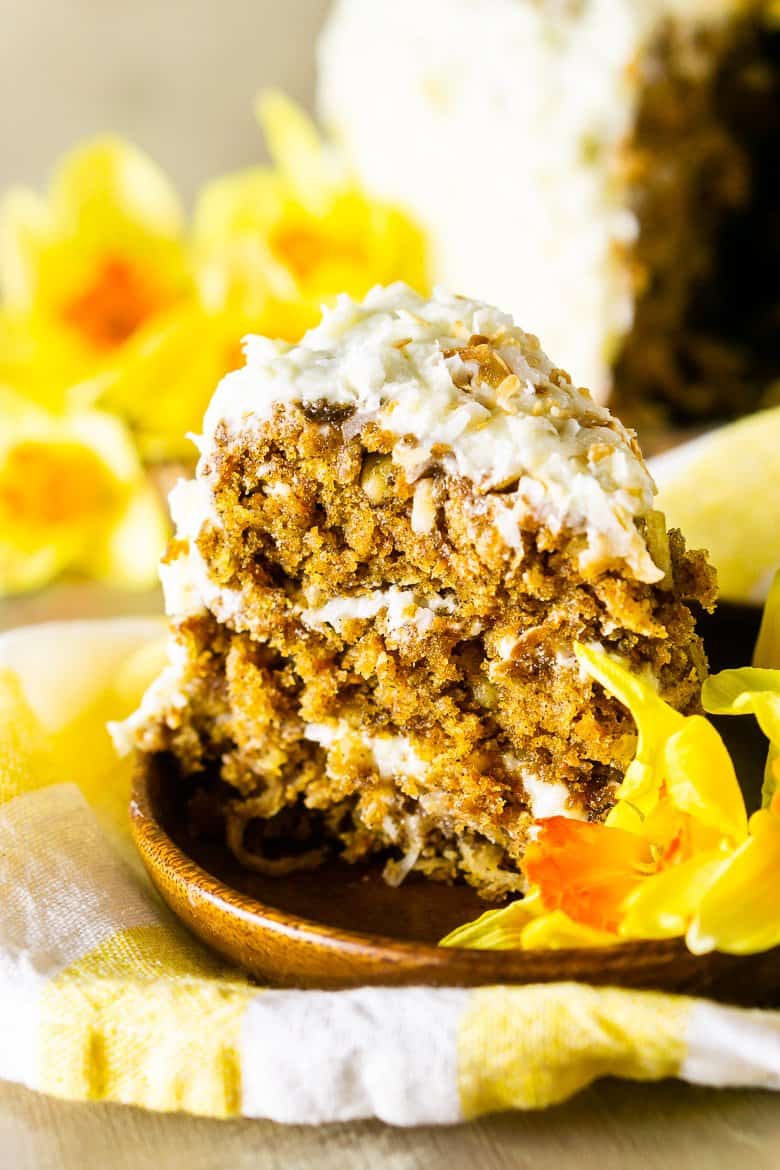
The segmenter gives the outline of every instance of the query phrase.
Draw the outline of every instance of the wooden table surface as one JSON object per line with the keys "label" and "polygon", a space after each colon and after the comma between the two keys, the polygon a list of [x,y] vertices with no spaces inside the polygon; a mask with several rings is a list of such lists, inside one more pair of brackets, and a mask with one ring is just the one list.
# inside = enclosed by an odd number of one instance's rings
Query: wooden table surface
{"label": "wooden table surface", "polygon": [[[11,1085],[0,1084],[0,1170],[197,1170],[368,1170],[378,1166],[391,1170],[557,1170],[671,1170],[780,1170],[780,1096],[768,1093],[701,1090],[671,1082],[641,1086],[606,1080],[561,1106],[538,1114],[506,1114],[459,1127],[398,1130],[373,1122],[334,1125],[320,1128],[286,1127],[258,1121],[216,1122],[174,1115],[158,1115],[120,1106],[70,1103],[54,1100]],[[125,595],[92,586],[65,585],[36,596],[0,604],[0,629],[51,619],[159,612],[158,595]]]}

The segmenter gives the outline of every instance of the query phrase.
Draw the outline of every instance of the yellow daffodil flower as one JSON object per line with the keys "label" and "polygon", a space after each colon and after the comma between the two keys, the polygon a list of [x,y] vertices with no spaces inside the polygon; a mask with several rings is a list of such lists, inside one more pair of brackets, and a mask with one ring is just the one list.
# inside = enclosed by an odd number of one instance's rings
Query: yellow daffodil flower
{"label": "yellow daffodil flower", "polygon": [[120,421],[93,409],[58,417],[29,404],[11,391],[0,389],[0,416],[4,421],[0,434],[0,594],[9,594],[39,587],[66,570],[84,573],[124,587],[146,587],[155,581],[157,563],[165,538],[165,524],[159,502],[145,477],[132,442]]}
{"label": "yellow daffodil flower", "polygon": [[754,714],[769,743],[763,789],[763,807],[750,818],[748,839],[724,863],[701,901],[697,917],[688,933],[688,945],[697,953],[712,949],[748,953],[780,945],[780,912],[777,907],[777,891],[780,887],[780,668],[780,575],[778,571],[769,593],[754,654],[754,666],[723,671],[705,681],[701,700],[707,711],[714,714]]}
{"label": "yellow daffodil flower", "polygon": [[193,244],[204,300],[208,307],[238,305],[249,319],[258,318],[270,335],[296,341],[305,329],[319,320],[322,304],[332,302],[341,291],[360,298],[375,284],[402,279],[424,292],[427,286],[425,237],[399,209],[367,196],[358,186],[336,154],[320,138],[309,118],[283,95],[273,92],[259,98],[258,113],[273,163],[214,181],[204,189],[194,211]]}
{"label": "yellow daffodil flower", "polygon": [[[607,945],[621,940],[685,936],[690,949],[698,953],[713,949],[745,954],[780,944],[780,914],[774,893],[780,881],[780,793],[768,797],[767,807],[748,819],[733,764],[716,729],[703,716],[682,716],[661,699],[651,682],[635,675],[600,649],[578,646],[575,651],[583,669],[629,708],[638,729],[637,751],[618,792],[618,801],[604,824],[585,823],[559,816],[537,820],[536,835],[527,848],[523,866],[529,885],[528,897],[451,932],[443,944],[486,948]],[[717,675],[704,686],[706,708],[726,712],[754,711],[776,750],[780,747],[780,671],[751,668]],[[765,628],[765,645],[776,640],[777,630]]]}
{"label": "yellow daffodil flower", "polygon": [[0,294],[3,304],[0,320],[0,380],[55,411],[91,398],[113,376],[127,344],[193,291],[184,239],[184,221],[177,197],[160,170],[141,152],[118,138],[102,137],[75,150],[62,161],[45,196],[25,188],[10,190],[0,205]]}
{"label": "yellow daffodil flower", "polygon": [[367,197],[353,181],[334,152],[323,143],[309,117],[280,94],[269,94],[260,100],[259,113],[273,163],[211,181],[202,191],[194,211],[190,246],[198,293],[134,337],[124,349],[122,367],[101,402],[128,420],[146,460],[193,457],[186,433],[198,430],[213,388],[225,373],[242,365],[241,339],[250,332],[294,341],[319,320],[322,306],[344,291],[361,298],[375,283],[403,279],[423,290],[427,287],[425,247],[422,235],[399,210]]}
{"label": "yellow daffodil flower", "polygon": [[268,94],[260,101],[260,115],[273,163],[210,182],[197,200],[191,232],[187,232],[177,197],[161,172],[144,154],[118,139],[105,137],[77,149],[62,162],[45,197],[26,189],[10,191],[0,210],[0,381],[52,411],[96,405],[128,423],[147,462],[194,455],[185,433],[198,430],[206,404],[222,375],[242,364],[241,339],[251,332],[295,341],[319,319],[321,307],[343,291],[360,298],[375,284],[404,279],[424,292],[427,284],[424,237],[402,212],[364,194],[303,112],[279,94]]}

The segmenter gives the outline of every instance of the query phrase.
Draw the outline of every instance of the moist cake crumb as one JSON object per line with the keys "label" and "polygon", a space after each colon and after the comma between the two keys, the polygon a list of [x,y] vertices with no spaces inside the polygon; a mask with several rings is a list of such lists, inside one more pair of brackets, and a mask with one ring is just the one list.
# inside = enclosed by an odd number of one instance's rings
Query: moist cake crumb
{"label": "moist cake crumb", "polygon": [[193,818],[215,815],[240,862],[270,874],[317,865],[328,852],[353,862],[377,856],[388,882],[398,885],[411,870],[441,880],[464,879],[493,901],[524,888],[520,864],[534,819],[554,815],[600,820],[607,813],[635,746],[635,729],[628,712],[579,670],[574,642],[598,643],[656,682],[661,695],[681,711],[695,711],[706,664],[689,603],[712,607],[715,575],[702,552],[690,552],[653,507],[653,484],[631,433],[549,362],[536,339],[489,306],[440,293],[428,301],[397,285],[373,290],[361,305],[344,298],[297,347],[249,339],[247,367],[223,380],[207,412],[195,479],[178,483],[170,498],[177,532],[161,569],[171,623],[170,663],[115,738],[142,753],[170,753],[192,795]]}

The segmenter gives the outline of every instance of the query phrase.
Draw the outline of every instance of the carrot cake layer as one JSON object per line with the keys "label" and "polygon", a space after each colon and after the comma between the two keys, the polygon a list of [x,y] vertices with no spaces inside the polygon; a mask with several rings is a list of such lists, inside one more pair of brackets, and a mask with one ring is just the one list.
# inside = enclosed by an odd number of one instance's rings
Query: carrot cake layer
{"label": "carrot cake layer", "polygon": [[442,879],[466,878],[488,899],[522,889],[520,861],[535,819],[555,815],[594,819],[605,816],[636,745],[631,716],[578,668],[574,643],[600,644],[655,682],[662,696],[683,711],[695,710],[706,664],[689,603],[713,604],[715,576],[702,553],[691,553],[653,507],[654,487],[631,432],[547,359],[536,338],[488,305],[440,293],[429,301],[396,284],[374,289],[360,305],[344,297],[297,346],[249,337],[246,366],[222,381],[206,414],[196,476],[175,486],[170,500],[177,531],[161,569],[171,627],[170,663],[116,736],[125,747],[168,755],[191,792],[192,816],[221,824],[231,849],[244,864],[271,873],[316,864],[329,852],[354,862],[377,854],[389,882],[399,883],[411,869]]}

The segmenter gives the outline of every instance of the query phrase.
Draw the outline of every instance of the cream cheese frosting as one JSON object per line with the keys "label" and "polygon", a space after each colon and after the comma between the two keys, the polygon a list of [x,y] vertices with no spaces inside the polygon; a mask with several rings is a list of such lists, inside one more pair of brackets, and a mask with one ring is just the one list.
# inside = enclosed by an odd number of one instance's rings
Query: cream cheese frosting
{"label": "cream cheese frosting", "polygon": [[384,733],[366,734],[352,727],[346,720],[339,719],[324,723],[308,723],[304,730],[306,738],[328,749],[338,743],[346,753],[368,752],[381,778],[390,778],[404,775],[423,776],[429,766],[417,752],[409,737]]}
{"label": "cream cheese frosting", "polygon": [[431,628],[437,614],[453,614],[456,606],[455,598],[437,594],[421,597],[415,591],[396,587],[378,589],[359,594],[335,597],[319,607],[308,608],[301,611],[301,618],[304,624],[312,628],[328,625],[339,632],[347,621],[358,619],[368,619],[378,616],[384,609],[386,616],[386,625],[389,632],[396,632],[411,627],[422,633]]}
{"label": "cream cheese frosting", "polygon": [[219,518],[214,508],[208,486],[202,479],[178,480],[168,496],[170,514],[175,527],[175,537],[182,547],[177,555],[169,560],[164,558],[159,567],[159,575],[163,591],[165,610],[168,615],[183,618],[208,609],[222,622],[227,622],[239,612],[242,600],[241,591],[218,585],[212,580],[196,542],[205,522],[219,525]]}
{"label": "cream cheese frosting", "polygon": [[542,779],[529,769],[520,759],[508,753],[504,753],[502,759],[506,768],[519,776],[528,799],[530,812],[535,819],[562,816],[570,819],[583,820],[587,817],[581,804],[562,781],[551,781]]}
{"label": "cream cheese frosting", "polygon": [[639,581],[658,582],[664,574],[653,562],[635,521],[652,510],[654,483],[627,430],[585,390],[573,386],[543,352],[536,337],[517,327],[510,316],[488,305],[440,291],[426,300],[401,283],[373,289],[361,304],[344,296],[296,346],[251,336],[246,342],[246,366],[222,380],[205,415],[198,479],[208,481],[210,458],[226,427],[228,434],[258,427],[281,404],[344,407],[353,412],[345,425],[355,434],[364,423],[374,422],[398,438],[392,453],[411,482],[421,477],[435,461],[450,474],[469,479],[488,501],[498,531],[509,546],[521,550],[520,523],[529,516],[555,533],[565,530],[586,536],[582,568],[623,561]]}

